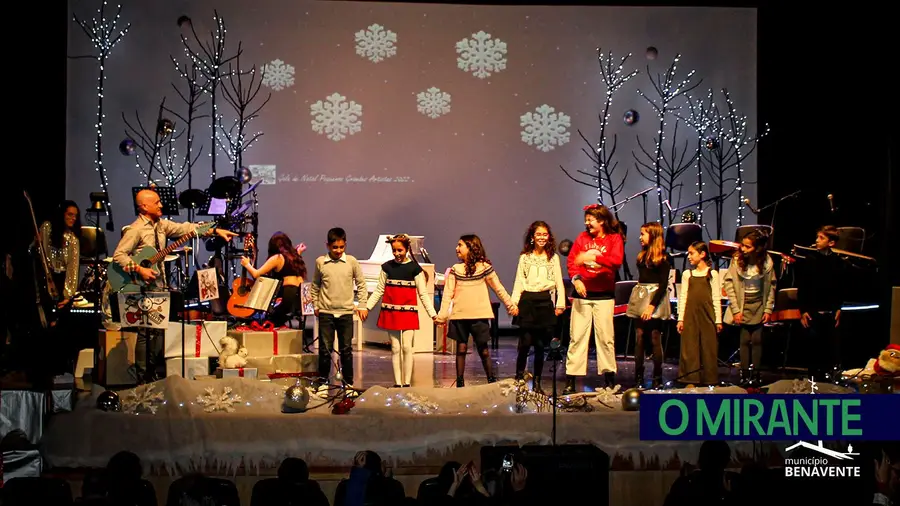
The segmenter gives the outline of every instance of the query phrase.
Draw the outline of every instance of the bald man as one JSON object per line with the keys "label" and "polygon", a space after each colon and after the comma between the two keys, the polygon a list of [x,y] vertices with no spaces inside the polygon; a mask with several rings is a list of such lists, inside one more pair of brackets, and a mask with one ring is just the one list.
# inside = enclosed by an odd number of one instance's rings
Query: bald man
{"label": "bald man", "polygon": [[[140,191],[135,198],[139,213],[138,218],[123,231],[123,235],[113,255],[113,261],[117,262],[124,270],[136,278],[140,278],[152,289],[167,292],[164,267],[159,265],[159,277],[148,267],[143,267],[133,261],[132,256],[146,246],[151,246],[159,250],[165,248],[168,238],[177,239],[196,231],[197,225],[190,223],[177,223],[167,220],[162,220],[162,204],[158,194],[154,190],[146,189]],[[135,352],[135,378],[138,383],[155,380],[154,365],[162,351],[164,331],[157,329],[138,328],[138,337]],[[214,229],[208,233],[215,233],[227,241],[238,234],[226,230]]]}

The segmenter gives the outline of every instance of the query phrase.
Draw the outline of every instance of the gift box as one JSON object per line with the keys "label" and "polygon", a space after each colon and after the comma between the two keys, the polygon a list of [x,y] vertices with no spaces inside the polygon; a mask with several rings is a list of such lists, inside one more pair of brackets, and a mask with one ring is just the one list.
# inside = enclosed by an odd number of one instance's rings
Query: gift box
{"label": "gift box", "polygon": [[216,378],[240,377],[254,379],[258,379],[258,369],[251,367],[246,367],[242,368],[216,368]]}
{"label": "gift box", "polygon": [[99,329],[98,344],[95,362],[96,366],[92,373],[93,379],[96,383],[105,386],[118,386],[133,385],[135,381],[132,371],[135,361],[135,350],[137,338],[137,333],[132,331]]}
{"label": "gift box", "polygon": [[184,357],[217,357],[219,353],[219,342],[221,338],[225,337],[227,329],[227,321],[198,321],[196,322],[184,322],[185,337],[182,342],[182,322],[170,322],[165,334],[164,357],[169,358],[182,357],[182,344]]}
{"label": "gift box", "polygon": [[278,355],[298,354],[302,352],[302,333],[298,330],[273,328],[264,330],[229,330],[228,335],[236,339],[240,345],[247,349],[248,356],[263,357]]}
{"label": "gift box", "polygon": [[21,436],[21,439],[26,440],[32,444],[36,444],[41,441],[43,433],[45,405],[48,401],[45,393],[36,391],[19,389],[15,390],[3,389],[0,393],[0,437],[5,438],[11,434]]}
{"label": "gift box", "polygon": [[257,368],[260,376],[265,376],[272,373],[304,373],[304,375],[315,376],[318,370],[318,355],[312,354],[289,354],[263,357],[247,357],[247,366]]}
{"label": "gift box", "polygon": [[[185,378],[193,380],[200,376],[210,375],[213,368],[211,362],[216,361],[218,358],[202,357],[185,357]],[[166,376],[182,376],[182,357],[166,358]]]}
{"label": "gift box", "polygon": [[71,412],[74,408],[75,400],[75,392],[73,388],[66,388],[64,389],[57,389],[51,390],[49,399],[50,403],[49,409],[53,413]]}

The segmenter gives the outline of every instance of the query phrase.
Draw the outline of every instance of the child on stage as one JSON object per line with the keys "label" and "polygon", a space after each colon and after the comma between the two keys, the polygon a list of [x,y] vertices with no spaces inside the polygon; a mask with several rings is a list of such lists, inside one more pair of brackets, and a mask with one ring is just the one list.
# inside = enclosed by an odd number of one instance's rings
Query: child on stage
{"label": "child on stage", "polygon": [[427,290],[428,275],[410,253],[410,237],[404,233],[388,238],[387,242],[391,245],[394,259],[383,263],[377,286],[369,299],[366,307],[370,312],[383,296],[383,300],[377,323],[378,327],[387,330],[391,340],[392,360],[395,388],[410,387],[413,367],[413,356],[412,349],[415,332],[419,327],[418,300],[422,304],[429,317],[436,320],[436,313]]}
{"label": "child on stage", "polygon": [[635,321],[635,379],[638,387],[642,387],[644,383],[645,340],[649,333],[652,343],[653,369],[653,387],[661,386],[662,382],[663,349],[661,343],[661,331],[671,315],[671,304],[668,296],[669,276],[671,268],[663,238],[663,228],[657,221],[643,224],[640,230],[640,243],[642,248],[637,257],[637,264],[639,275],[638,284],[634,287],[628,304],[627,315]]}
{"label": "child on stage", "polygon": [[678,304],[678,318],[677,329],[681,336],[681,353],[679,365],[679,382],[712,385],[718,383],[718,349],[717,334],[722,330],[721,303],[722,291],[718,272],[711,267],[707,244],[699,241],[693,243],[688,249],[688,260],[694,268],[683,273]]}
{"label": "child on stage", "polygon": [[500,281],[490,262],[480,239],[477,235],[464,235],[458,241],[456,252],[460,262],[452,266],[445,281],[444,294],[437,320],[440,325],[449,320],[448,337],[457,342],[456,362],[457,376],[456,384],[458,388],[464,387],[465,362],[468,342],[470,334],[478,350],[489,383],[497,382],[497,378],[493,373],[489,347],[490,333],[490,320],[494,316],[487,287],[494,291],[506,307],[509,314],[515,316],[518,311]]}
{"label": "child on stage", "polygon": [[593,327],[597,355],[598,373],[603,373],[607,387],[615,385],[616,363],[613,319],[615,304],[615,276],[624,259],[623,239],[620,233],[620,225],[608,208],[597,203],[583,207],[585,231],[578,236],[569,253],[567,265],[575,290],[571,316],[570,337],[566,363],[567,384],[563,394],[575,393],[575,376],[586,376],[590,334]]}
{"label": "child on stage", "polygon": [[566,307],[566,297],[560,261],[556,251],[556,242],[548,224],[542,221],[536,221],[529,226],[525,236],[525,243],[519,259],[512,297],[512,301],[518,308],[518,315],[512,320],[520,329],[516,367],[516,380],[523,380],[530,348],[534,347],[534,360],[533,391],[542,393],[541,378],[544,359],[544,346],[548,345],[556,325],[557,316],[563,313]]}
{"label": "child on stage", "polygon": [[[723,286],[730,303],[724,318],[724,324],[739,326],[740,330],[741,383],[747,385],[760,382],[759,378],[762,353],[762,333],[764,324],[768,322],[774,309],[776,285],[774,264],[767,251],[768,236],[755,229],[742,239],[739,249],[734,255],[723,280]],[[751,367],[754,372],[751,379]]]}

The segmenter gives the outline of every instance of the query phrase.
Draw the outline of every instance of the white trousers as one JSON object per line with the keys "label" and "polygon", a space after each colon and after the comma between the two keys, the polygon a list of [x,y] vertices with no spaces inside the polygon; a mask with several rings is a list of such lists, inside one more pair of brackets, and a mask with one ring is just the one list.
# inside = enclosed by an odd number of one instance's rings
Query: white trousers
{"label": "white trousers", "polygon": [[566,374],[573,376],[585,376],[587,372],[589,341],[592,327],[594,331],[597,357],[598,374],[617,371],[615,352],[614,327],[613,322],[615,303],[613,299],[603,300],[587,300],[575,298],[572,306],[570,322],[570,342],[568,348],[566,364]]}
{"label": "white trousers", "polygon": [[413,368],[413,354],[412,350],[415,330],[405,330],[401,331],[393,330],[388,331],[391,341],[392,360],[394,379],[396,385],[410,385]]}

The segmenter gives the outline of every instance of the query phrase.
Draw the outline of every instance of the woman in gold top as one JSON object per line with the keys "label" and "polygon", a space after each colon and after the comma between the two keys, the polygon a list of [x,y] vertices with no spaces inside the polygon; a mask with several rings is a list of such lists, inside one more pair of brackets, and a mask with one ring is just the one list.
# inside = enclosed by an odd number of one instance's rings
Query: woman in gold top
{"label": "woman in gold top", "polygon": [[56,285],[62,299],[59,305],[66,305],[77,291],[79,270],[81,225],[80,210],[77,204],[70,200],[66,200],[59,206],[50,219],[41,224],[40,230],[47,257],[47,262],[52,272],[53,280]]}

